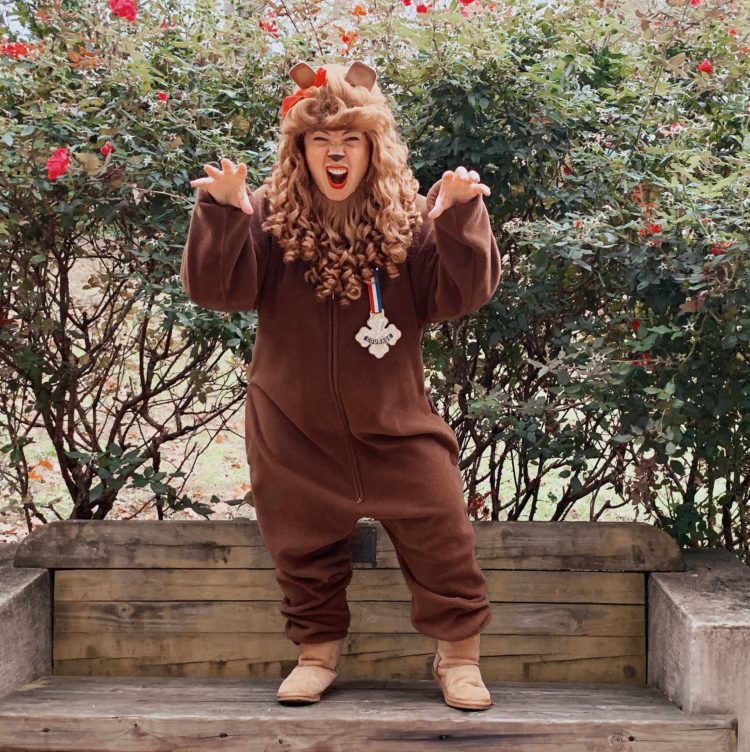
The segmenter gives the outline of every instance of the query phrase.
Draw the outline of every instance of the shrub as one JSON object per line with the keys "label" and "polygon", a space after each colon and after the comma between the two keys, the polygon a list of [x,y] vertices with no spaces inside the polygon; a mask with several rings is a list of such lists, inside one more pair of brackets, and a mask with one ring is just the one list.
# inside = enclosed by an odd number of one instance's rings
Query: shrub
{"label": "shrub", "polygon": [[[7,403],[29,404],[43,417],[73,403],[90,422],[100,408],[70,392],[105,354],[122,359],[113,335],[95,360],[82,364],[89,343],[49,294],[72,254],[93,253],[105,237],[110,245],[102,257],[113,261],[105,284],[122,284],[138,310],[159,312],[143,331],[184,327],[192,359],[228,353],[245,362],[252,352],[254,314],[228,317],[187,307],[175,279],[188,216],[188,183],[205,161],[225,156],[246,161],[257,185],[273,162],[279,99],[291,89],[286,72],[294,61],[368,60],[393,100],[423,194],[444,171],[462,164],[477,170],[493,192],[486,200],[503,254],[504,275],[494,300],[474,315],[432,326],[425,332],[424,357],[435,400],[458,437],[470,511],[475,517],[534,518],[551,498],[550,519],[565,519],[586,501],[591,520],[624,506],[667,530],[682,546],[723,545],[750,559],[748,381],[748,197],[749,107],[748,9],[736,2],[677,0],[639,4],[569,0],[553,8],[534,0],[418,4],[404,1],[386,8],[344,4],[308,7],[243,5],[219,33],[206,5],[163,29],[155,16],[104,26],[88,5],[33,25],[38,38],[53,41],[30,58],[6,59],[3,69],[3,179],[10,187],[0,215],[4,256],[0,302],[17,326],[0,328]],[[79,458],[71,441],[58,456],[77,472],[113,489],[101,467],[130,450],[122,440]],[[44,178],[43,165],[55,148],[71,143],[74,169],[62,179]],[[23,469],[22,432],[9,420],[12,440],[4,448]],[[243,396],[240,378],[216,404],[217,411]],[[102,165],[95,151],[113,137],[118,148]],[[76,489],[86,509],[86,481]]]}

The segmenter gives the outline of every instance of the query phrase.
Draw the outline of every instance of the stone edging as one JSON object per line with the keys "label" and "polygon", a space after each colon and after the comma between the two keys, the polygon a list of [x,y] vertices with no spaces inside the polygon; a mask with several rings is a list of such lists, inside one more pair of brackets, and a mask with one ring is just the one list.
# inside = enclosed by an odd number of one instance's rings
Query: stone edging
{"label": "stone edging", "polygon": [[52,674],[51,596],[50,573],[45,569],[13,568],[13,557],[18,543],[0,544],[0,697],[22,685],[39,677]]}

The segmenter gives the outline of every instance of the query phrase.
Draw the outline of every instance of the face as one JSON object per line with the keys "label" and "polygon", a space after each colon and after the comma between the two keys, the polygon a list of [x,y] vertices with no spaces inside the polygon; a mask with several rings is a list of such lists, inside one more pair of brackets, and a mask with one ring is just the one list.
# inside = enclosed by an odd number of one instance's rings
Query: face
{"label": "face", "polygon": [[370,162],[371,148],[370,143],[363,131],[309,131],[304,134],[304,148],[306,163],[317,187],[331,201],[341,201],[352,195],[367,172]]}

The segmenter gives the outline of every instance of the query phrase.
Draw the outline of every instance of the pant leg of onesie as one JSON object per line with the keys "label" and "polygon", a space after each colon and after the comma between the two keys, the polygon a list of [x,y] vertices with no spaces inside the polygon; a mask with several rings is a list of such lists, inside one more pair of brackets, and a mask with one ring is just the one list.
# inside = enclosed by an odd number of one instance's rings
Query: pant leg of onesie
{"label": "pant leg of onesie", "polygon": [[464,639],[478,633],[489,624],[491,617],[485,578],[475,558],[473,527],[463,500],[459,498],[450,502],[441,501],[435,505],[415,505],[415,511],[421,516],[389,517],[380,521],[392,541],[403,575],[412,595],[411,620],[416,630],[433,638],[452,641]]}
{"label": "pant leg of onesie", "polygon": [[321,503],[312,497],[300,495],[299,503],[290,502],[290,497],[276,497],[269,499],[259,494],[256,498],[256,514],[260,533],[275,563],[275,575],[283,594],[280,612],[286,618],[285,633],[294,644],[323,642],[346,637],[350,623],[350,613],[346,598],[346,589],[352,578],[352,564],[349,543],[357,522],[356,515],[343,513],[332,504]]}

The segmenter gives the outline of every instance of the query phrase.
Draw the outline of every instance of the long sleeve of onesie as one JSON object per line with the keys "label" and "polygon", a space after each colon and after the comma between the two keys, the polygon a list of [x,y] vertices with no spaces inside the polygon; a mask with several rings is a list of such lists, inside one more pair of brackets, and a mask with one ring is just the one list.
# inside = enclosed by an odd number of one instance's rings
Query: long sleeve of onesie
{"label": "long sleeve of onesie", "polygon": [[266,186],[261,186],[249,195],[254,212],[249,216],[234,206],[219,203],[203,188],[197,187],[197,199],[194,206],[181,263],[180,280],[189,299],[201,307],[224,312],[248,311],[256,308],[262,291],[262,284],[270,252],[269,236],[262,230]]}
{"label": "long sleeve of onesie", "polygon": [[[490,224],[489,216],[481,195],[476,195],[468,202],[451,206],[433,220],[424,215],[421,237],[416,250],[409,258],[410,276],[416,309],[422,324],[452,319],[474,312],[491,299],[500,280],[501,262],[499,251]],[[436,182],[428,192],[426,198],[427,213],[433,209],[443,179]]]}

